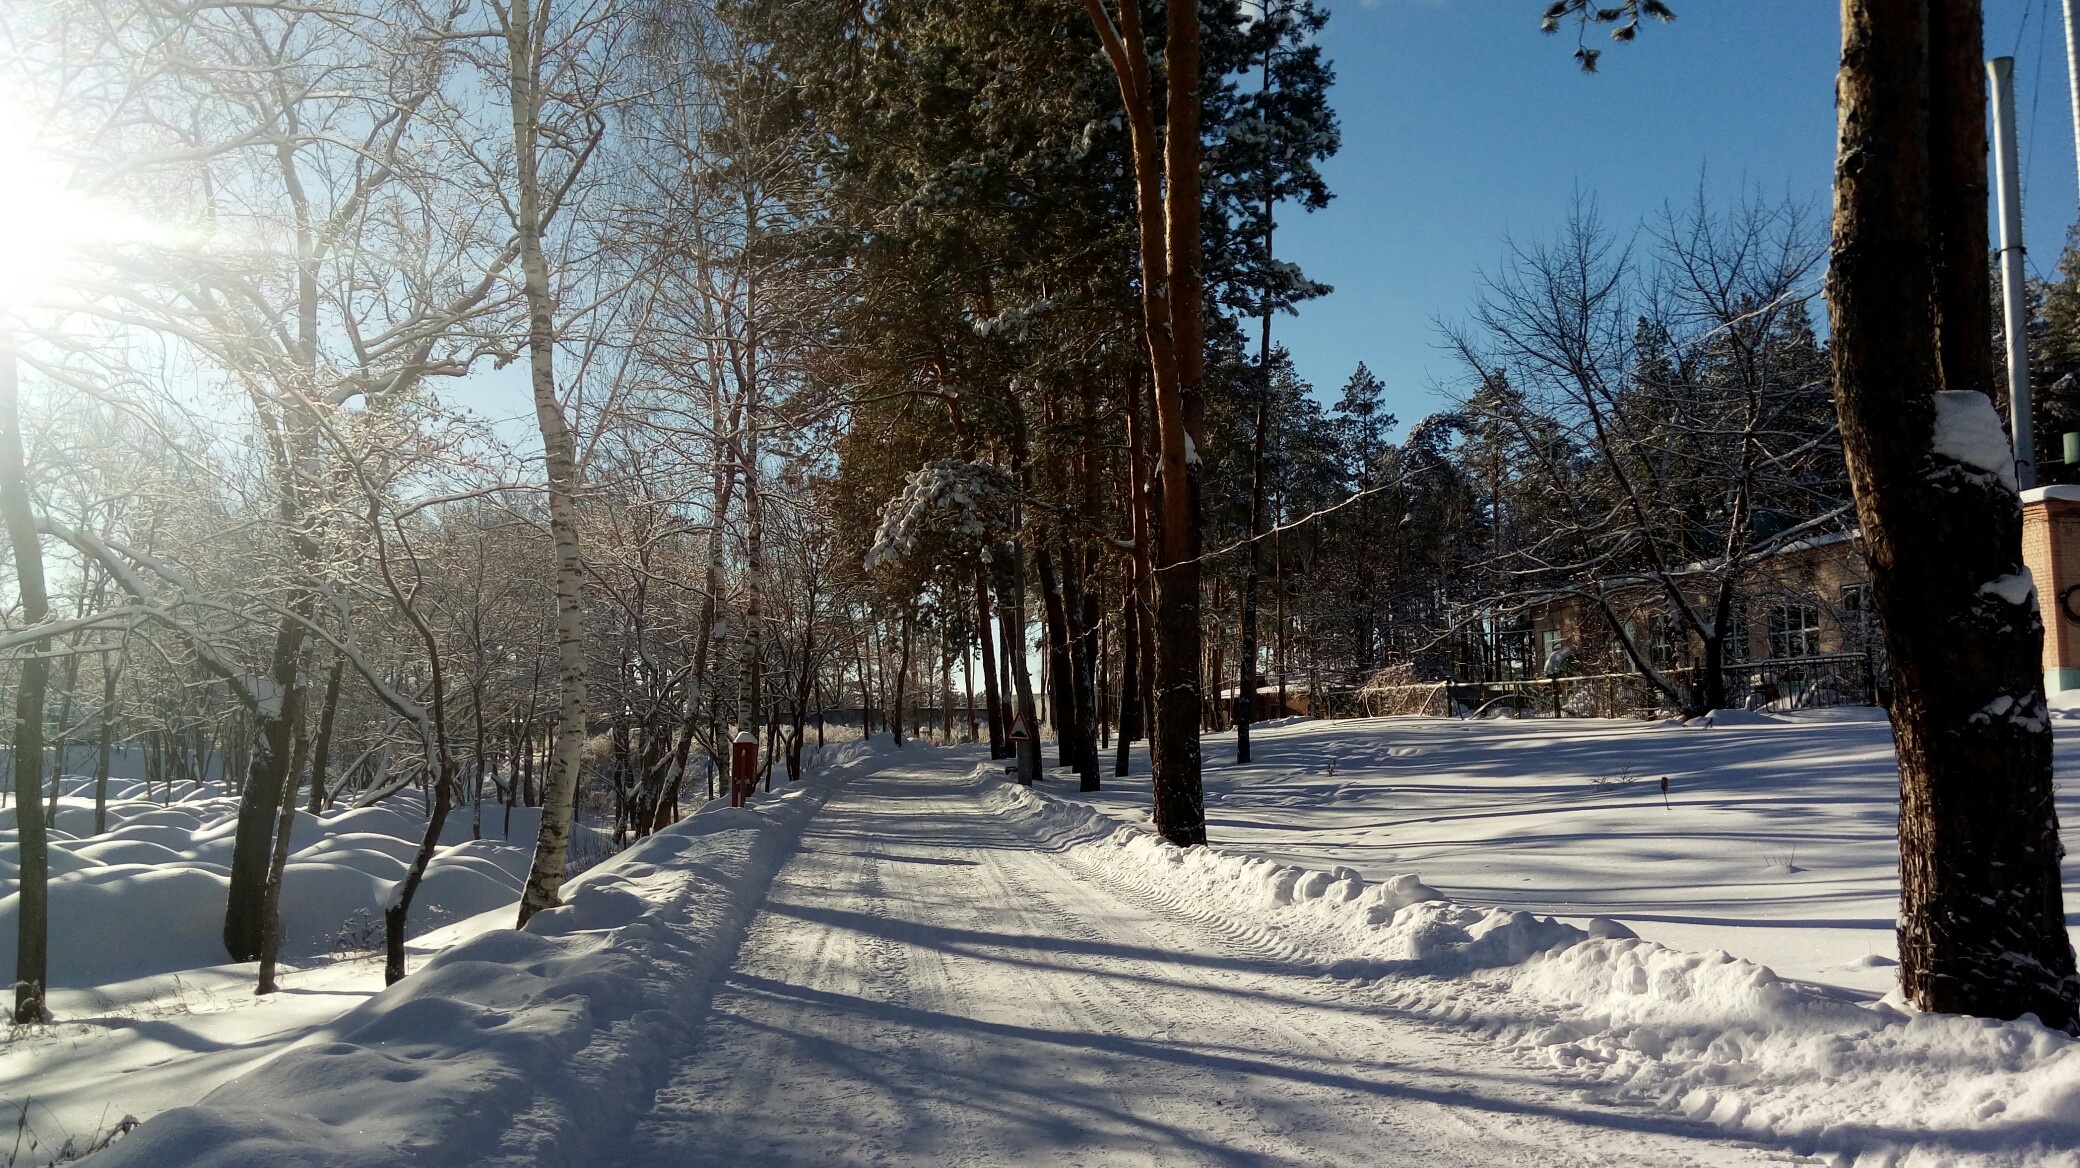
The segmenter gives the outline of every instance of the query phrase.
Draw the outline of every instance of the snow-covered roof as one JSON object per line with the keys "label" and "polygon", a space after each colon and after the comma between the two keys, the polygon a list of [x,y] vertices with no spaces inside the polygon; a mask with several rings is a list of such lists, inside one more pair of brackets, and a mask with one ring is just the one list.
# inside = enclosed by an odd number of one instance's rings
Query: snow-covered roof
{"label": "snow-covered roof", "polygon": [[2055,484],[2027,489],[2021,492],[2022,503],[2026,504],[2054,500],[2059,501],[2080,502],[2080,485]]}

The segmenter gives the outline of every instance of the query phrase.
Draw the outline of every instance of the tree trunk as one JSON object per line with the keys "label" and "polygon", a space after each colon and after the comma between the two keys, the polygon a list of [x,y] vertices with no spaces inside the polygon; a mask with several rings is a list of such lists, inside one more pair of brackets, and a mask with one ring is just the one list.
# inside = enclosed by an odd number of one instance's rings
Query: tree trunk
{"label": "tree trunk", "polygon": [[538,793],[536,781],[536,737],[531,720],[523,722],[520,760],[522,775],[523,805],[530,808],[538,806]]}
{"label": "tree trunk", "polygon": [[393,985],[406,975],[405,961],[406,927],[411,903],[435,852],[452,804],[452,794],[455,783],[455,766],[445,747],[445,730],[439,736],[443,743],[432,795],[431,812],[420,846],[405,877],[393,892],[384,912],[385,940],[385,985]]}
{"label": "tree trunk", "polygon": [[872,690],[868,662],[868,630],[864,627],[860,633],[858,656],[860,668],[860,690],[862,703],[861,720],[862,740],[870,739],[873,708]]}
{"label": "tree trunk", "polygon": [[1200,25],[1197,5],[1175,4],[1166,7],[1164,131],[1158,162],[1152,84],[1137,2],[1122,3],[1119,26],[1114,26],[1098,0],[1086,0],[1118,80],[1133,150],[1144,335],[1150,354],[1162,499],[1154,569],[1154,733],[1151,737],[1154,826],[1170,842],[1187,847],[1205,842],[1199,727],[1201,707],[1200,548],[1200,447],[1203,443],[1203,283],[1200,271],[1202,181],[1200,175]]}
{"label": "tree trunk", "polygon": [[940,642],[940,691],[942,744],[950,744],[953,739],[953,699],[951,685],[951,640],[946,625],[942,623]]}
{"label": "tree trunk", "polygon": [[1072,544],[1064,549],[1063,600],[1069,635],[1070,689],[1066,703],[1072,711],[1075,728],[1074,753],[1070,763],[1079,774],[1079,789],[1086,792],[1099,790],[1096,700],[1094,673],[1096,663],[1093,649],[1097,618],[1095,610],[1095,587],[1086,591],[1082,572],[1078,564],[1079,550]]}
{"label": "tree trunk", "polygon": [[1082,752],[1080,736],[1081,728],[1074,698],[1072,639],[1061,580],[1054,557],[1043,541],[1036,552],[1036,566],[1040,582],[1047,642],[1047,692],[1050,698],[1048,713],[1057,738],[1058,766],[1074,767]]}
{"label": "tree trunk", "polygon": [[974,681],[975,659],[972,642],[967,642],[962,645],[961,663],[963,683],[963,702],[966,727],[963,741],[969,745],[979,742],[981,729],[976,710]]}
{"label": "tree trunk", "polygon": [[230,869],[223,937],[228,955],[237,963],[259,958],[264,942],[266,900],[276,821],[284,795],[292,749],[292,695],[300,673],[305,624],[313,612],[313,598],[306,591],[297,596],[276,631],[268,689],[262,696],[245,785],[240,795]]}
{"label": "tree trunk", "polygon": [[276,970],[281,934],[280,905],[287,862],[291,852],[299,779],[308,754],[310,744],[304,728],[303,711],[306,695],[300,685],[288,697],[293,740],[290,765],[282,787],[263,909],[263,933],[256,993],[264,995],[277,991]]}
{"label": "tree trunk", "polygon": [[1141,631],[1139,625],[1140,604],[1131,584],[1122,591],[1121,646],[1122,662],[1119,701],[1118,732],[1114,773],[1120,778],[1130,773],[1131,744],[1141,735],[1140,719],[1141,683],[1139,669]]}
{"label": "tree trunk", "polygon": [[336,654],[328,676],[318,730],[312,753],[310,796],[307,809],[313,814],[319,814],[324,808],[326,796],[326,778],[345,662],[344,656]]}
{"label": "tree trunk", "polygon": [[[718,614],[718,598],[721,592],[725,529],[734,479],[734,459],[725,456],[729,440],[719,436],[714,443],[714,467],[700,621],[685,701],[685,712],[673,758],[670,788],[675,794],[680,789],[704,705],[718,689],[711,684],[714,629]],[[719,406],[719,400],[711,395],[711,404]]]}
{"label": "tree trunk", "polygon": [[[613,719],[609,733],[611,757],[610,771],[615,793],[615,812],[614,845],[617,850],[623,846],[634,819],[632,803],[636,794],[632,777],[630,721],[618,713]],[[624,694],[628,692],[629,672],[624,663],[618,679],[622,685]]]}
{"label": "tree trunk", "polygon": [[559,905],[575,808],[585,734],[586,669],[582,601],[584,570],[580,552],[576,500],[578,477],[575,442],[557,392],[554,369],[556,337],[553,316],[555,302],[542,236],[544,228],[537,146],[541,47],[535,37],[546,22],[536,16],[532,0],[512,0],[506,23],[517,192],[515,223],[528,315],[528,341],[533,405],[543,444],[551,534],[555,550],[556,641],[558,665],[558,703],[552,762],[547,773],[537,843],[517,918],[521,928],[538,911]]}
{"label": "tree trunk", "polygon": [[1101,755],[1111,747],[1114,728],[1112,721],[1112,689],[1114,678],[1112,667],[1112,648],[1113,638],[1109,629],[1105,629],[1101,613],[1093,624],[1099,654],[1096,674],[1097,686],[1093,704],[1098,716],[1098,750]]}
{"label": "tree trunk", "polygon": [[990,754],[992,760],[1007,757],[1005,734],[1006,720],[1003,714],[1002,692],[999,687],[996,654],[993,638],[989,590],[983,568],[977,565],[974,576],[977,618],[977,640],[979,644],[981,670],[983,674],[989,726]]}
{"label": "tree trunk", "polygon": [[1901,772],[1901,909],[1898,933],[1903,990],[1921,1008],[2011,1019],[2028,1012],[2058,1029],[2075,1024],[2074,956],[2065,928],[2059,875],[2060,847],[2051,783],[2051,736],[2039,675],[2042,627],[2033,602],[2011,603],[1995,585],[2019,578],[2021,521],[2011,466],[1982,467],[1931,447],[1939,417],[1977,412],[1992,427],[1991,318],[1986,274],[1985,97],[1979,74],[1982,36],[1978,0],[1845,1],[1832,264],[1828,276],[1836,398],[1845,453],[1873,581],[1873,601],[1888,633],[1894,695],[1891,714]]}
{"label": "tree trunk", "polygon": [[63,782],[69,758],[71,726],[75,704],[79,659],[75,643],[66,643],[64,679],[62,683],[60,708],[57,720],[58,736],[52,748],[52,768],[49,789],[48,824],[56,828]]}
{"label": "tree trunk", "polygon": [[899,619],[898,646],[898,659],[895,672],[893,698],[889,707],[891,720],[890,727],[895,746],[902,746],[910,669],[912,632],[912,611],[906,604]]}
{"label": "tree trunk", "polygon": [[486,733],[483,712],[483,680],[480,659],[478,674],[473,680],[472,693],[472,707],[475,731],[472,758],[473,787],[472,792],[472,840],[483,840],[482,800],[486,755]]}
{"label": "tree trunk", "polygon": [[117,660],[112,664],[103,658],[104,678],[103,698],[101,707],[95,780],[95,834],[101,834],[107,830],[107,793],[118,684],[124,660],[120,653],[127,652],[127,638],[124,649],[120,650]]}
{"label": "tree trunk", "polygon": [[797,675],[792,720],[792,737],[790,741],[788,761],[788,775],[790,782],[798,781],[802,773],[802,760],[807,712],[815,690],[815,668],[816,626],[812,609],[804,628],[800,665]]}
{"label": "tree trunk", "polygon": [[1011,680],[1017,720],[1023,720],[1027,735],[1025,740],[1011,743],[1016,760],[1019,783],[1030,786],[1038,780],[1041,768],[1037,729],[1039,724],[1026,657],[1023,606],[1023,553],[1018,541],[1010,540],[1001,545],[995,558],[998,570],[996,587],[1004,666]]}
{"label": "tree trunk", "polygon": [[[43,1021],[46,992],[49,917],[47,831],[41,814],[44,704],[48,665],[49,640],[38,640],[23,659],[16,686],[14,752],[18,860],[17,955],[12,1018],[18,1025]],[[50,619],[42,551],[29,495],[16,354],[10,332],[0,326],[0,516],[4,518],[13,555],[24,626],[35,626]]]}
{"label": "tree trunk", "polygon": [[[1269,413],[1272,396],[1272,299],[1269,287],[1264,288],[1259,313],[1259,374],[1252,430],[1251,491],[1246,568],[1241,607],[1238,690],[1236,706],[1236,760],[1239,765],[1251,762],[1251,724],[1254,718],[1258,683],[1258,594],[1262,571],[1262,536],[1266,490]],[[1273,177],[1276,144],[1272,135],[1266,132],[1261,208],[1265,223],[1264,256],[1267,265],[1272,261],[1276,208]],[[1269,103],[1272,57],[1277,37],[1266,37],[1259,92],[1260,102]]]}
{"label": "tree trunk", "polygon": [[[1267,456],[1271,387],[1271,315],[1268,298],[1261,319],[1259,368],[1261,374],[1254,411],[1251,464],[1251,491],[1246,566],[1241,600],[1238,692],[1235,707],[1237,764],[1251,762],[1250,724],[1254,718],[1258,683],[1258,598],[1263,558],[1261,541],[1266,500]],[[1269,248],[1269,233],[1267,228],[1267,253]],[[1267,198],[1266,214],[1271,213]]]}
{"label": "tree trunk", "polygon": [[1131,744],[1146,735],[1145,723],[1152,709],[1150,678],[1153,656],[1148,617],[1152,571],[1149,486],[1144,453],[1145,426],[1139,380],[1130,377],[1126,391],[1126,457],[1129,485],[1127,512],[1131,547],[1123,599],[1120,743],[1114,769],[1117,777],[1129,774]]}
{"label": "tree trunk", "polygon": [[1197,723],[1203,699],[1197,682],[1201,641],[1201,463],[1204,360],[1201,261],[1201,85],[1200,26],[1197,5],[1175,3],[1167,8],[1164,176],[1166,267],[1169,285],[1168,326],[1175,345],[1175,385],[1165,387],[1160,366],[1155,387],[1163,502],[1156,569],[1156,734],[1151,744],[1154,783],[1153,818],[1156,829],[1175,845],[1190,846],[1206,843]]}
{"label": "tree trunk", "polygon": [[746,530],[744,575],[746,590],[745,623],[738,728],[756,733],[763,717],[764,622],[763,502],[759,478],[759,446],[755,419],[747,418],[747,433],[740,471],[744,485]]}

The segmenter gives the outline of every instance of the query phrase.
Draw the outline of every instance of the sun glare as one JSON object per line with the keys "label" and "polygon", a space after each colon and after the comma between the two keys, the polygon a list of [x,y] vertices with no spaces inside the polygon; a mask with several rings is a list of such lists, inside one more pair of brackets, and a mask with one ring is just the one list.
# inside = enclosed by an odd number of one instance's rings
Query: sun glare
{"label": "sun glare", "polygon": [[0,243],[0,305],[38,297],[77,282],[85,273],[88,261],[97,253],[120,245],[147,241],[164,234],[141,218],[78,189],[67,169],[17,125],[8,124],[6,103],[0,103],[0,165],[8,172],[0,182],[0,223],[9,224],[9,238]]}

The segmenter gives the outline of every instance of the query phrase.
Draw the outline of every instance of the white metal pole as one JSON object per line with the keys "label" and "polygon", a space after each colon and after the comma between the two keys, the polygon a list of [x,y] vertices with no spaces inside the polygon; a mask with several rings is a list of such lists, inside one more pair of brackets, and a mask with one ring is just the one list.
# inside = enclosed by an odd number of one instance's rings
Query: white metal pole
{"label": "white metal pole", "polygon": [[2063,9],[2065,24],[2069,86],[2073,115],[2076,152],[2076,165],[2080,165],[2080,9],[2076,9],[2075,0],[2064,0]]}
{"label": "white metal pole", "polygon": [[2004,327],[2010,406],[2010,419],[2018,482],[2025,489],[2035,486],[2027,341],[2027,310],[2020,196],[2017,159],[2017,137],[2013,88],[2013,57],[1997,57],[1988,62],[1995,126],[1994,145],[1999,209],[2000,256],[2003,284]]}

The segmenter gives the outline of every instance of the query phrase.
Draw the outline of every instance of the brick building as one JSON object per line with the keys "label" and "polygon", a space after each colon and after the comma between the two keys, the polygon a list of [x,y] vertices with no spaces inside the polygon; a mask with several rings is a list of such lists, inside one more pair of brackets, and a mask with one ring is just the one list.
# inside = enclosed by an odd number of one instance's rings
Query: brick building
{"label": "brick building", "polygon": [[2042,656],[2046,694],[2080,688],[2080,486],[2058,485],[2023,491],[2023,557],[2034,578],[2046,633]]}
{"label": "brick building", "polygon": [[[1739,584],[1725,650],[1728,668],[1778,660],[1867,653],[1873,646],[1868,570],[1854,535],[1836,534],[1790,544],[1761,562]],[[1556,649],[1573,649],[1583,670],[1620,673],[1629,667],[1606,618],[1585,598],[1566,594],[1536,605],[1523,614],[1517,628],[1503,635],[1523,640],[1523,650],[1509,654],[1518,677],[1536,677]],[[1681,669],[1697,665],[1703,647],[1670,610],[1657,584],[1644,581],[1616,589],[1616,607],[1631,638],[1659,669]],[[2080,503],[2074,504],[2075,518],[2080,523]]]}

